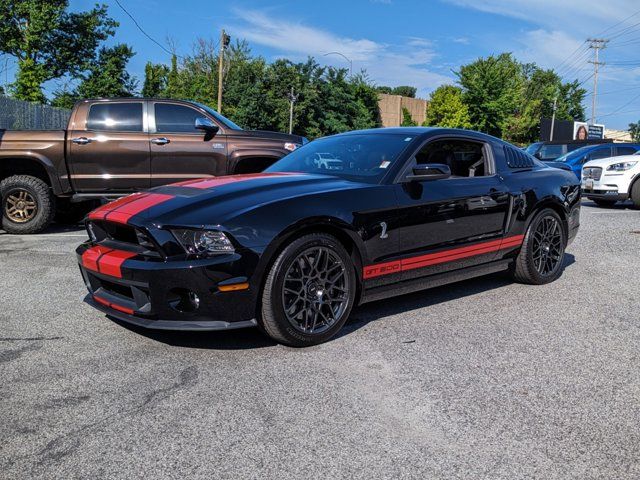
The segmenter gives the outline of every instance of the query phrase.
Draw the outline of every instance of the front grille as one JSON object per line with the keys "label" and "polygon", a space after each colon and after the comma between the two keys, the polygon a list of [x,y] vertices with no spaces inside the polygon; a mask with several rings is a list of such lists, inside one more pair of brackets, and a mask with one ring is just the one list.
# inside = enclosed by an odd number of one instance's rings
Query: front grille
{"label": "front grille", "polygon": [[123,249],[133,251],[138,251],[146,256],[155,257],[161,257],[161,250],[147,233],[141,229],[129,225],[101,220],[91,220],[87,225],[91,236],[96,243],[100,244],[104,242],[115,243]]}
{"label": "front grille", "polygon": [[598,167],[584,167],[582,173],[583,179],[587,179],[600,180],[602,173],[602,168]]}

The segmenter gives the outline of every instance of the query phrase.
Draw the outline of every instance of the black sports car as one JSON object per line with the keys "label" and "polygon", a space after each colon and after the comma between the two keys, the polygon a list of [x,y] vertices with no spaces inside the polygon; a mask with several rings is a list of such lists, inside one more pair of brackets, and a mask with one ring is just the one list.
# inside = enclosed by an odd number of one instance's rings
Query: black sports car
{"label": "black sports car", "polygon": [[[87,301],[104,312],[126,322],[157,329],[214,330],[258,326],[277,341],[296,347],[324,342],[337,333],[357,304],[507,269],[517,281],[534,284],[551,282],[561,274],[565,248],[576,235],[579,224],[580,184],[573,173],[548,167],[523,151],[496,138],[470,131],[432,128],[394,128],[351,132],[316,140],[286,156],[263,173],[188,181],[121,198],[90,213],[86,224],[90,239],[76,250],[88,292]],[[332,169],[318,158],[331,158]]]}

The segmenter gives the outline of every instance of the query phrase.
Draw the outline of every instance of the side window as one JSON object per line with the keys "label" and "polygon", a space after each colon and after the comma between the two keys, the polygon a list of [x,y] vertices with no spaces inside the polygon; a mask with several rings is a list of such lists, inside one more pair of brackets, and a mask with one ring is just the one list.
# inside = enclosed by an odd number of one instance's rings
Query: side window
{"label": "side window", "polygon": [[91,105],[87,119],[87,130],[131,132],[143,132],[143,108],[142,103],[135,103],[100,103]]}
{"label": "side window", "polygon": [[612,151],[611,147],[606,147],[608,148],[604,148],[598,149],[592,152],[588,155],[587,156],[586,160],[595,160],[610,157],[612,156]]}
{"label": "side window", "polygon": [[544,145],[540,150],[540,160],[553,160],[563,155],[563,145]]}
{"label": "side window", "polygon": [[420,164],[434,163],[439,164],[445,164],[449,166],[453,177],[475,177],[488,175],[489,169],[488,161],[485,154],[485,144],[478,142],[460,139],[448,139],[429,142],[418,151],[415,156],[415,163]]}
{"label": "side window", "polygon": [[504,151],[505,159],[508,167],[514,169],[530,169],[536,165],[536,160],[532,156],[521,150],[511,146],[505,144]]}
{"label": "side window", "polygon": [[195,119],[206,116],[195,109],[181,105],[165,103],[155,103],[155,111],[156,133],[203,133],[195,128]]}
{"label": "side window", "polygon": [[635,148],[626,146],[618,146],[616,147],[617,151],[617,155],[631,155],[635,154],[637,150]]}

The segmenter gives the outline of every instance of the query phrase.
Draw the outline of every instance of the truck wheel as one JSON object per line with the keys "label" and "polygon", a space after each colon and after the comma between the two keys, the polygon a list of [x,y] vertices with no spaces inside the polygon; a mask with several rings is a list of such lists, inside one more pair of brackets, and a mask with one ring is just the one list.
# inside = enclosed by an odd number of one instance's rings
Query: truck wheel
{"label": "truck wheel", "polygon": [[17,175],[4,179],[0,184],[0,193],[2,208],[2,227],[6,232],[16,234],[30,234],[42,231],[51,223],[55,212],[55,198],[49,186],[41,179],[25,175]]}
{"label": "truck wheel", "polygon": [[528,227],[521,249],[514,263],[512,270],[512,276],[517,282],[536,285],[546,284],[555,280],[561,275],[566,243],[566,236],[561,218],[554,210],[547,208],[538,213]]}
{"label": "truck wheel", "polygon": [[101,205],[99,200],[88,200],[74,203],[67,198],[57,199],[55,218],[54,218],[57,223],[68,224],[76,224],[82,221],[87,214],[94,209]]}
{"label": "truck wheel", "polygon": [[635,208],[640,208],[640,180],[636,180],[633,185],[632,188],[630,197],[634,204]]}

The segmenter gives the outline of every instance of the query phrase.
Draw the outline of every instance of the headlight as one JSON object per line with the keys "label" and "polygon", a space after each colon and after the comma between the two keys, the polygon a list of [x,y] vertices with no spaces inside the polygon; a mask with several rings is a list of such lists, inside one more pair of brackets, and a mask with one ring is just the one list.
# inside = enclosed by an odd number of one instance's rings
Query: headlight
{"label": "headlight", "polygon": [[303,145],[296,143],[285,143],[284,145],[284,149],[290,151],[290,152],[295,150],[301,146]]}
{"label": "headlight", "polygon": [[636,161],[632,161],[628,162],[621,162],[613,164],[607,167],[606,171],[625,171],[630,169],[634,167],[638,162]]}
{"label": "headlight", "polygon": [[172,233],[188,254],[197,255],[204,255],[208,256],[231,253],[235,251],[233,245],[228,238],[223,232],[210,230],[174,229]]}

